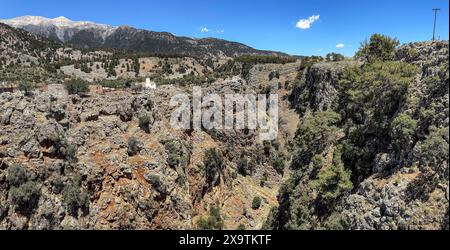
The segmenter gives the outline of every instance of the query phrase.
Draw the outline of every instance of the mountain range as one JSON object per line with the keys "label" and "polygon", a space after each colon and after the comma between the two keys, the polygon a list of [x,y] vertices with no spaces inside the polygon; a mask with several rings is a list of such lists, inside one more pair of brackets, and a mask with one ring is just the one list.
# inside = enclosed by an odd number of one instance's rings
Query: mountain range
{"label": "mountain range", "polygon": [[197,39],[193,38],[176,36],[167,32],[157,32],[134,28],[129,26],[114,26],[86,21],[73,21],[63,16],[52,19],[38,16],[23,16],[10,19],[0,19],[1,22],[13,27],[23,29],[30,32],[53,40],[59,42],[67,43],[79,48],[90,49],[115,49],[130,53],[174,55],[180,55],[201,57],[206,56],[221,56],[232,57],[245,54],[264,55],[289,56],[285,53],[270,51],[258,50],[241,43],[212,38]]}

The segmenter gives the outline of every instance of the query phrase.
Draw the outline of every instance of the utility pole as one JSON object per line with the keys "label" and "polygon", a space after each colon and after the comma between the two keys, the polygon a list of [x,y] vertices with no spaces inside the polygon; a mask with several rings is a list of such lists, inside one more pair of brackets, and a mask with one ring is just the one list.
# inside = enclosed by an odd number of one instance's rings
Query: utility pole
{"label": "utility pole", "polygon": [[433,8],[435,9],[431,9],[435,12],[434,22],[433,33],[433,42],[435,39],[435,34],[436,24],[437,16],[437,12],[441,10],[442,9],[437,8]]}

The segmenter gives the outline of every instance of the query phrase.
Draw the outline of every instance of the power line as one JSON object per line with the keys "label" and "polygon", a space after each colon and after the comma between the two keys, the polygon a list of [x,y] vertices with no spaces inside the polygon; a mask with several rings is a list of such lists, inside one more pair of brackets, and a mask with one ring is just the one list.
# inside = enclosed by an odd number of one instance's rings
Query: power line
{"label": "power line", "polygon": [[434,22],[433,33],[433,42],[435,39],[435,35],[436,25],[437,15],[438,11],[442,10],[438,8],[433,8],[435,9],[431,9],[435,12]]}

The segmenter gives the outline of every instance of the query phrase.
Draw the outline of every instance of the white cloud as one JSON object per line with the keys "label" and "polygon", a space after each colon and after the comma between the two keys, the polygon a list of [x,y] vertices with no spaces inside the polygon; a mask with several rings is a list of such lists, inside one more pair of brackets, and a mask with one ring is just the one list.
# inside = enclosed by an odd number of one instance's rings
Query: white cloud
{"label": "white cloud", "polygon": [[340,43],[336,45],[336,48],[341,49],[345,47],[346,46],[342,43]]}
{"label": "white cloud", "polygon": [[320,49],[317,49],[317,52],[322,52],[324,50]]}
{"label": "white cloud", "polygon": [[216,32],[219,34],[223,34],[224,32],[224,30],[217,30]]}
{"label": "white cloud", "polygon": [[302,29],[309,29],[314,22],[320,19],[320,15],[314,15],[312,16],[311,16],[307,19],[301,19],[296,25],[297,28]]}
{"label": "white cloud", "polygon": [[207,27],[203,27],[201,30],[202,33],[206,33],[210,31],[209,30]]}

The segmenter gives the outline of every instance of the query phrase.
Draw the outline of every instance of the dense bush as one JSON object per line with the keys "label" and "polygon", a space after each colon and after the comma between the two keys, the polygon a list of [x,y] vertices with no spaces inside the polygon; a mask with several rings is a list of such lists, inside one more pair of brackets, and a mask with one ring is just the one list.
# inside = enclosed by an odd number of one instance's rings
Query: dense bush
{"label": "dense bush", "polygon": [[395,50],[399,44],[400,44],[398,40],[387,36],[378,34],[371,35],[370,41],[363,42],[359,50],[356,54],[356,57],[363,59],[370,63],[380,60],[383,61],[389,61],[395,59]]}
{"label": "dense bush", "polygon": [[70,184],[63,189],[62,193],[63,203],[70,214],[76,216],[78,215],[78,210],[81,209],[85,209],[89,206],[89,201],[88,196],[82,188],[81,186],[81,182],[79,181],[74,181],[74,183]]}
{"label": "dense bush", "polygon": [[343,215],[337,212],[333,213],[324,221],[323,225],[323,229],[328,230],[345,230],[349,228],[348,224],[347,226],[347,221],[344,219]]}
{"label": "dense bush", "polygon": [[265,173],[261,176],[260,181],[260,185],[261,187],[265,187],[265,185],[268,179],[268,175],[269,174]]}
{"label": "dense bush", "polygon": [[399,158],[401,152],[410,147],[413,142],[415,131],[417,127],[417,121],[413,119],[410,115],[402,113],[400,114],[392,121],[390,131],[390,135],[392,139],[392,144],[396,154]]}
{"label": "dense bush", "polygon": [[269,75],[269,81],[271,81],[276,78],[277,79],[281,78],[280,77],[280,75],[278,71],[272,71]]}
{"label": "dense bush", "polygon": [[167,188],[162,182],[159,176],[157,175],[152,175],[154,174],[150,175],[149,174],[148,179],[149,183],[151,184],[153,188],[163,196],[167,194]]}
{"label": "dense bush", "polygon": [[166,142],[164,146],[168,155],[167,160],[169,166],[174,167],[178,166],[182,161],[182,150],[180,142],[179,142],[175,140],[171,140],[167,142]]}
{"label": "dense bush", "polygon": [[255,196],[253,199],[252,204],[252,209],[256,210],[260,208],[261,204],[261,198],[259,196]]}
{"label": "dense bush", "polygon": [[31,93],[35,88],[36,87],[34,83],[27,81],[24,81],[20,82],[18,87],[20,91],[23,91],[27,96],[31,94]]}
{"label": "dense bush", "polygon": [[294,169],[298,169],[304,166],[308,165],[314,155],[321,153],[330,145],[337,141],[339,129],[336,125],[339,122],[340,118],[339,114],[331,111],[325,111],[312,114],[308,114],[299,125],[296,134],[296,146],[297,150],[292,167]]}
{"label": "dense bush", "polygon": [[83,94],[88,92],[89,90],[89,83],[80,79],[73,79],[75,80],[70,80],[64,83],[65,87],[67,90],[69,94]]}
{"label": "dense bush", "polygon": [[358,183],[371,174],[371,166],[377,154],[383,151],[391,145],[391,136],[395,137],[393,143],[397,150],[408,145],[398,145],[401,140],[411,139],[414,122],[403,115],[396,118],[398,111],[407,100],[408,87],[414,80],[419,71],[416,66],[401,62],[385,62],[377,61],[362,67],[348,68],[342,76],[339,85],[340,96],[338,109],[345,124],[344,125],[346,136],[342,142],[343,146],[342,158],[346,166],[352,170],[352,179],[354,183]]}
{"label": "dense bush", "polygon": [[305,57],[301,59],[301,62],[299,67],[299,71],[300,73],[297,77],[297,79],[300,79],[301,77],[301,72],[306,69],[319,62],[323,61],[323,58],[319,56],[311,56],[309,57]]}
{"label": "dense bush", "polygon": [[115,89],[123,89],[128,88],[132,86],[132,80],[130,79],[119,79],[115,80],[104,80],[97,83],[103,87]]}
{"label": "dense bush", "polygon": [[19,186],[26,182],[28,179],[26,169],[21,166],[17,165],[13,165],[9,167],[8,166],[6,179],[8,183],[12,186]]}
{"label": "dense bush", "polygon": [[208,216],[205,218],[200,218],[197,222],[197,228],[201,230],[220,230],[224,229],[224,221],[221,215],[220,208],[216,205],[214,205],[210,207],[210,208]]}
{"label": "dense bush", "polygon": [[325,56],[326,60],[332,62],[336,62],[345,60],[345,59],[344,55],[336,53],[330,53]]}
{"label": "dense bush", "polygon": [[334,152],[332,165],[328,167],[323,167],[318,174],[316,179],[311,182],[312,187],[319,192],[319,200],[321,204],[327,209],[332,208],[339,197],[350,191],[354,187],[350,179],[351,172],[345,169],[344,165],[341,159],[341,151],[338,147]]}
{"label": "dense bush", "polygon": [[277,173],[282,175],[284,173],[285,165],[286,167],[285,159],[283,157],[279,157],[279,156],[272,160],[272,165],[274,169],[275,169]]}
{"label": "dense bush", "polygon": [[56,133],[58,134],[50,135],[49,140],[53,148],[53,154],[57,157],[68,160],[69,161],[76,161],[77,159],[77,149],[74,145],[69,143],[65,135]]}
{"label": "dense bush", "polygon": [[128,145],[127,152],[129,156],[133,156],[137,155],[141,151],[142,147],[140,142],[134,137],[130,137],[128,140]]}
{"label": "dense bush", "polygon": [[237,166],[237,171],[240,175],[245,176],[249,174],[248,171],[248,161],[247,157],[243,156],[241,156],[236,164]]}
{"label": "dense bush", "polygon": [[144,131],[147,133],[151,132],[150,131],[150,126],[153,121],[153,117],[149,115],[144,115],[140,117],[139,118],[139,127]]}
{"label": "dense bush", "polygon": [[237,172],[243,176],[251,175],[253,171],[253,169],[251,169],[251,163],[247,157],[243,155],[244,156],[241,156],[237,162]]}
{"label": "dense bush", "polygon": [[11,197],[12,202],[16,207],[18,211],[24,214],[29,214],[37,206],[40,195],[40,191],[36,182],[32,181],[28,181],[18,187],[14,186],[10,188],[9,193]]}
{"label": "dense bush", "polygon": [[205,155],[203,162],[206,180],[208,184],[214,186],[218,184],[219,183],[221,174],[225,165],[225,161],[222,154],[217,149],[214,148],[206,150]]}
{"label": "dense bush", "polygon": [[439,129],[433,128],[433,130],[430,134],[423,142],[418,148],[419,158],[421,167],[425,168],[429,168],[429,175],[435,175],[441,178],[447,176],[448,181],[449,170],[448,166],[449,152],[449,128],[447,127],[445,128],[441,128]]}
{"label": "dense bush", "polygon": [[243,55],[236,58],[235,57],[235,61],[243,63],[258,64],[283,64],[296,62],[296,59],[292,57],[288,57],[270,56],[249,55],[248,55]]}

